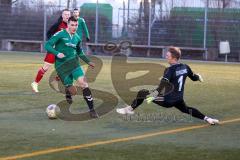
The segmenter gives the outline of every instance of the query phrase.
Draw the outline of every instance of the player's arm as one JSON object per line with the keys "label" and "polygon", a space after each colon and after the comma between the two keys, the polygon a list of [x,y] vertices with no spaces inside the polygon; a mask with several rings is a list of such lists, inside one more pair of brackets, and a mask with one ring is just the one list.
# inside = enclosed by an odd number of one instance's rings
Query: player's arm
{"label": "player's arm", "polygon": [[160,81],[160,82],[157,89],[156,90],[160,93],[166,85],[168,82],[169,84],[169,80],[163,77]]}
{"label": "player's arm", "polygon": [[90,60],[85,54],[80,46],[80,41],[77,45],[77,53],[80,58],[81,59],[86,63],[92,67],[93,69],[95,65],[93,62],[90,61]]}
{"label": "player's arm", "polygon": [[151,96],[147,98],[146,99],[147,103],[150,103],[154,100],[159,99],[163,100],[163,94],[162,92],[164,88],[166,85],[167,84],[169,84],[169,82],[172,76],[172,72],[170,68],[166,68],[164,72],[164,74],[161,80],[160,81],[160,82],[157,88],[155,89],[158,93],[158,95],[156,96]]}
{"label": "player's arm", "polygon": [[53,36],[55,34],[61,21],[62,21],[62,17],[60,17],[57,22],[53,24],[47,32],[47,38],[50,39],[52,35]]}
{"label": "player's arm", "polygon": [[59,32],[55,34],[45,43],[45,48],[47,51],[48,52],[52,53],[56,56],[59,56],[57,55],[61,52],[58,52],[56,49],[55,51],[54,45],[58,42],[61,37],[60,38]]}
{"label": "player's arm", "polygon": [[187,64],[188,76],[192,81],[198,81],[203,82],[203,79],[201,75],[199,74],[197,74],[193,73],[193,72],[189,66]]}
{"label": "player's arm", "polygon": [[87,39],[88,42],[90,39],[90,37],[88,29],[86,23],[84,19],[82,19],[81,24],[84,31],[85,35]]}
{"label": "player's arm", "polygon": [[168,84],[172,76],[172,72],[170,68],[166,68],[164,72],[164,74],[161,80],[160,81],[159,85],[158,86],[157,91],[160,93],[164,87],[164,85],[165,87],[167,82]]}

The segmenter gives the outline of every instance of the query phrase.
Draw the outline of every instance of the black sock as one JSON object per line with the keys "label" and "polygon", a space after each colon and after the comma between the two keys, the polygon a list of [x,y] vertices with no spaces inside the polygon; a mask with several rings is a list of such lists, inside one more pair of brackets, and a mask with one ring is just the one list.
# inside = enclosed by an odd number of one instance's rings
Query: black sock
{"label": "black sock", "polygon": [[196,108],[188,107],[189,113],[189,115],[190,113],[193,117],[198,118],[202,120],[204,120],[205,115],[203,114],[198,110]]}
{"label": "black sock", "polygon": [[131,105],[132,108],[135,109],[140,105],[143,103],[144,99],[146,99],[146,96],[150,94],[148,90],[143,89],[139,91],[137,95],[136,99],[134,99]]}
{"label": "black sock", "polygon": [[91,92],[89,88],[84,88],[83,91],[83,96],[89,108],[89,110],[93,110],[94,109],[93,98]]}
{"label": "black sock", "polygon": [[135,109],[140,105],[143,103],[144,99],[136,99],[138,98],[134,99],[131,105],[132,108]]}
{"label": "black sock", "polygon": [[203,120],[205,116],[205,115],[195,108],[187,106],[184,101],[182,101],[178,102],[175,106],[176,108],[180,110],[180,111],[184,113],[189,114],[194,117],[197,118],[198,118]]}
{"label": "black sock", "polygon": [[68,87],[65,88],[65,94],[67,95],[65,95],[67,102],[71,104],[72,102],[72,96],[69,90],[68,91]]}

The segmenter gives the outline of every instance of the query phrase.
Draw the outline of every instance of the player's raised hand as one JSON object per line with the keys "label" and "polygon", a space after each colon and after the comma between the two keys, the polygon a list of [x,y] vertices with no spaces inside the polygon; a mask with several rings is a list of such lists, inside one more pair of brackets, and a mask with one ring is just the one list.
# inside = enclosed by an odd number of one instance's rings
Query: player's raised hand
{"label": "player's raised hand", "polygon": [[202,77],[199,73],[195,74],[198,75],[200,83],[201,82],[203,82],[204,81]]}
{"label": "player's raised hand", "polygon": [[57,57],[60,58],[60,59],[65,57],[66,56],[62,53],[57,54]]}
{"label": "player's raised hand", "polygon": [[95,63],[91,62],[89,62],[88,64],[93,70],[95,66]]}

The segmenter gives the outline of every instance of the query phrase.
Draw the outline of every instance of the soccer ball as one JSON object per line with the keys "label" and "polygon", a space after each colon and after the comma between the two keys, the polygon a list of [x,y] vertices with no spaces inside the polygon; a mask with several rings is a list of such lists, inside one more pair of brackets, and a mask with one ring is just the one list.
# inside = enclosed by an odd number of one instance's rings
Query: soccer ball
{"label": "soccer ball", "polygon": [[52,104],[48,106],[46,110],[47,115],[49,119],[56,119],[57,118],[57,114],[58,114],[60,110],[58,106],[56,104]]}

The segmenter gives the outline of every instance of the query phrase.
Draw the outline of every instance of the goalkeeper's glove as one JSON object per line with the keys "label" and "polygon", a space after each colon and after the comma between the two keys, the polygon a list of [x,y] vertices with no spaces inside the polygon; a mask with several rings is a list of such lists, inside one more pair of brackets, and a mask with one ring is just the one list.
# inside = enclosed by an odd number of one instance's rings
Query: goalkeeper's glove
{"label": "goalkeeper's glove", "polygon": [[151,96],[151,97],[146,98],[147,103],[150,104],[155,98]]}
{"label": "goalkeeper's glove", "polygon": [[204,81],[202,77],[199,73],[195,74],[198,76],[200,82],[203,82]]}

